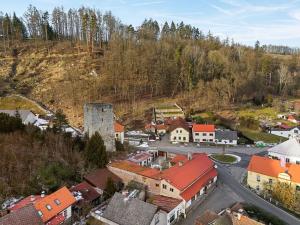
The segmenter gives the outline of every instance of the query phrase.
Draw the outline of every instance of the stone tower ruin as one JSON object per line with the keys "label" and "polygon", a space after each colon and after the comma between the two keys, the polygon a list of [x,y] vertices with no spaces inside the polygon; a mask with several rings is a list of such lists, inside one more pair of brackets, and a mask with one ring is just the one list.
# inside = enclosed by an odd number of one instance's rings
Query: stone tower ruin
{"label": "stone tower ruin", "polygon": [[100,103],[86,103],[84,106],[84,132],[88,134],[90,138],[95,132],[99,132],[100,136],[101,135],[105,145],[107,151],[115,151],[115,140],[114,123],[114,119],[113,108],[112,104]]}

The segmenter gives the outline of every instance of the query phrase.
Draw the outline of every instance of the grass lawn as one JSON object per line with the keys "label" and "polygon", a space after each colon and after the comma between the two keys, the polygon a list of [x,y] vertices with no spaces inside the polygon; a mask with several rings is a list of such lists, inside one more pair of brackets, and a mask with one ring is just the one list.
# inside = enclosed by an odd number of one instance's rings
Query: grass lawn
{"label": "grass lawn", "polygon": [[242,109],[238,111],[238,116],[241,117],[251,117],[256,119],[261,118],[265,118],[272,119],[272,120],[277,118],[277,114],[278,114],[277,110],[271,107],[259,108],[260,107],[256,108]]}
{"label": "grass lawn", "polygon": [[216,154],[211,154],[211,157],[216,160],[224,163],[233,163],[237,160],[236,157],[230,155]]}
{"label": "grass lawn", "polygon": [[34,112],[35,113],[41,114],[45,114],[45,111],[44,111],[37,106],[37,105],[30,101],[15,95],[11,96],[5,97],[0,97],[0,109],[4,110],[8,110],[25,109],[30,110]]}
{"label": "grass lawn", "polygon": [[287,140],[286,138],[271,134],[262,132],[256,130],[244,129],[240,129],[240,130],[244,136],[254,141],[254,142],[258,141],[262,141],[266,143],[279,143]]}

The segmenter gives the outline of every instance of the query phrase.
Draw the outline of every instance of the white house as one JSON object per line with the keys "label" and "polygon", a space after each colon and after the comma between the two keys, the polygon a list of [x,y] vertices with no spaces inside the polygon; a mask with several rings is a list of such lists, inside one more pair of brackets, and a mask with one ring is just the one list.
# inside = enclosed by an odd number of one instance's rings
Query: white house
{"label": "white house", "polygon": [[293,138],[284,142],[269,149],[268,152],[269,157],[273,158],[274,159],[284,159],[287,163],[300,164],[300,148],[299,139],[295,138]]}
{"label": "white house", "polygon": [[119,141],[123,144],[124,142],[124,126],[117,122],[115,122],[114,125],[115,135],[115,139]]}
{"label": "white house", "polygon": [[38,119],[36,115],[29,110],[0,110],[0,113],[4,113],[15,117],[18,112],[19,114],[23,124],[27,125],[28,124],[34,124],[37,120]]}
{"label": "white house", "polygon": [[151,204],[156,205],[160,211],[161,213],[161,219],[159,220],[163,221],[163,224],[168,225],[172,225],[175,221],[179,220],[181,214],[185,215],[185,205],[183,200],[169,197],[161,195],[155,195],[151,197]]}
{"label": "white house", "polygon": [[211,143],[215,142],[215,127],[214,125],[204,124],[193,124],[192,132],[193,136],[193,142],[204,143]]}
{"label": "white house", "polygon": [[300,135],[300,129],[297,127],[293,127],[288,129],[276,128],[272,128],[270,131],[270,133],[275,135],[287,138],[299,137]]}
{"label": "white house", "polygon": [[215,133],[215,143],[218,144],[236,145],[237,145],[238,136],[236,131],[226,130],[216,130]]}
{"label": "white house", "polygon": [[171,125],[169,126],[170,136],[170,141],[173,142],[181,142],[185,143],[189,142],[189,136],[190,134],[188,125],[185,120],[179,117],[175,120],[173,120]]}

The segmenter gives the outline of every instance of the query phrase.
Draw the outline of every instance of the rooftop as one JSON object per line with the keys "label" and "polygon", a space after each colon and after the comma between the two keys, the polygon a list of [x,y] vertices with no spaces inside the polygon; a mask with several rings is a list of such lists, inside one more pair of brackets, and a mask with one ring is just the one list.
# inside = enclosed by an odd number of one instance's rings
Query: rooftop
{"label": "rooftop", "polygon": [[103,214],[103,217],[120,225],[150,225],[157,210],[157,206],[147,203],[135,198],[128,198],[119,193],[115,193]]}
{"label": "rooftop", "polygon": [[[26,121],[26,120],[29,115],[35,115],[29,110],[4,110],[0,110],[0,113],[4,113],[14,117],[16,116],[16,112],[18,111],[19,115],[20,113],[20,117],[22,121],[22,122]],[[30,121],[33,122],[35,121]]]}
{"label": "rooftop", "polygon": [[44,224],[40,216],[39,216],[37,211],[32,204],[30,204],[23,207],[0,218],[0,225],[42,225]]}
{"label": "rooftop", "polygon": [[236,131],[224,130],[216,130],[215,133],[215,138],[219,140],[237,140],[238,138],[237,133]]}
{"label": "rooftop", "polygon": [[93,171],[86,175],[85,175],[84,179],[90,184],[95,187],[100,188],[98,189],[104,190],[106,186],[107,179],[110,177],[114,182],[118,182],[122,180],[121,179],[106,168],[101,168],[103,169],[97,169]]}
{"label": "rooftop", "polygon": [[142,153],[138,153],[128,159],[129,161],[137,163],[144,161],[153,156],[149,153],[145,152],[140,152]]}
{"label": "rooftop", "polygon": [[117,122],[114,123],[114,128],[115,132],[124,132],[124,126]]}
{"label": "rooftop", "polygon": [[264,157],[253,155],[248,166],[248,171],[256,172],[257,173],[266,175],[271,177],[275,177],[277,178],[280,173],[286,173],[291,177],[291,181],[298,183],[300,183],[300,165],[294,164],[288,164],[284,167],[281,166],[281,164],[280,160],[271,159],[267,157]]}
{"label": "rooftop", "polygon": [[208,210],[206,211],[202,214],[202,215],[197,218],[195,224],[198,225],[207,225],[216,220],[219,216],[219,215],[212,211]]}
{"label": "rooftop", "polygon": [[86,182],[82,182],[71,188],[70,189],[71,192],[80,192],[83,199],[91,202],[92,201],[100,197],[100,194],[96,191],[94,187],[93,187],[89,184]]}
{"label": "rooftop", "polygon": [[46,222],[58,215],[61,212],[76,202],[76,200],[71,193],[65,186],[57,191],[43,198],[34,204],[35,208],[42,213],[42,218],[43,222]]}
{"label": "rooftop", "polygon": [[160,195],[154,195],[151,199],[151,204],[155,205],[160,209],[168,213],[172,211],[175,208],[182,202],[182,200],[174,198],[164,196]]}
{"label": "rooftop", "polygon": [[170,120],[169,124],[170,122],[169,130],[170,132],[178,128],[182,128],[188,131],[189,131],[189,127],[187,123],[183,118],[179,117],[173,120]]}
{"label": "rooftop", "polygon": [[193,132],[213,132],[215,131],[215,127],[214,125],[206,124],[193,124],[193,129],[192,127]]}
{"label": "rooftop", "polygon": [[9,209],[11,212],[14,211],[15,211],[26,206],[30,204],[33,204],[41,200],[42,198],[42,196],[40,195],[33,195],[29,196],[10,206]]}
{"label": "rooftop", "polygon": [[300,145],[299,140],[298,140],[295,138],[291,139],[290,139],[269,149],[268,148],[268,152],[276,153],[281,154],[287,156],[291,156],[300,157]]}

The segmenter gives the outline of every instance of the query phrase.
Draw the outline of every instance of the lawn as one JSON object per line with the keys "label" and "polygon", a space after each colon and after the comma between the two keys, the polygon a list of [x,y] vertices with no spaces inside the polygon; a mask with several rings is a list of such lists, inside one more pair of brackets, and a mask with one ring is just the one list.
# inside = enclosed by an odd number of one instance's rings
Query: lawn
{"label": "lawn", "polygon": [[271,107],[260,108],[255,107],[257,108],[242,109],[238,111],[238,116],[241,117],[251,117],[257,119],[261,118],[268,119],[273,119],[271,120],[277,119],[277,115],[278,113],[276,109]]}
{"label": "lawn", "polygon": [[230,155],[216,154],[211,154],[211,157],[214,159],[223,163],[233,163],[237,160],[236,157]]}
{"label": "lawn", "polygon": [[287,140],[286,138],[271,134],[262,132],[257,130],[244,129],[240,129],[240,130],[244,136],[254,141],[254,142],[261,141],[265,142],[266,143],[279,143],[284,141]]}
{"label": "lawn", "polygon": [[4,110],[8,110],[25,109],[30,110],[34,112],[35,113],[41,114],[45,114],[45,111],[43,110],[34,103],[30,101],[15,95],[11,96],[3,97],[0,97],[0,109]]}

